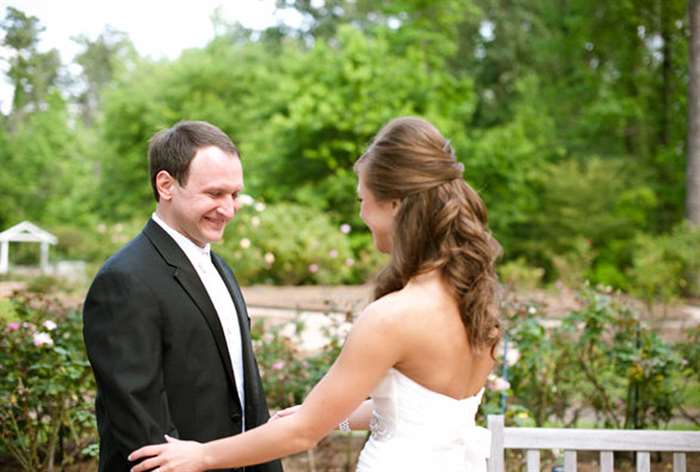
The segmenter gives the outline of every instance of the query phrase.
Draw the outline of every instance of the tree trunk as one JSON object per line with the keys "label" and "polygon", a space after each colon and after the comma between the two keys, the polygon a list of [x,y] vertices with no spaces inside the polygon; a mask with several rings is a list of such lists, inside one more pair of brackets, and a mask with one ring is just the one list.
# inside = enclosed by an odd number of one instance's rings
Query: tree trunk
{"label": "tree trunk", "polygon": [[689,0],[688,8],[690,33],[689,62],[688,118],[687,185],[686,210],[686,216],[692,225],[700,227],[700,0]]}
{"label": "tree trunk", "polygon": [[660,26],[661,36],[663,44],[662,49],[662,70],[661,99],[661,105],[659,129],[659,143],[662,147],[667,145],[670,141],[669,132],[669,108],[671,99],[672,75],[671,21],[667,0],[660,0]]}

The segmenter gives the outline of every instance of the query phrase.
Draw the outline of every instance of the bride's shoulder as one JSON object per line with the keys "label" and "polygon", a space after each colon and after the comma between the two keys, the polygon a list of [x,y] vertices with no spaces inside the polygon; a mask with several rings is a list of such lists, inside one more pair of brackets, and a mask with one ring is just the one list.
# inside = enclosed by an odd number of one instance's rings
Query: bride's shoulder
{"label": "bride's shoulder", "polygon": [[428,300],[420,294],[408,287],[406,287],[398,291],[386,295],[374,301],[365,308],[359,318],[369,318],[386,323],[405,323],[412,315],[423,313],[427,307],[431,305],[432,301]]}

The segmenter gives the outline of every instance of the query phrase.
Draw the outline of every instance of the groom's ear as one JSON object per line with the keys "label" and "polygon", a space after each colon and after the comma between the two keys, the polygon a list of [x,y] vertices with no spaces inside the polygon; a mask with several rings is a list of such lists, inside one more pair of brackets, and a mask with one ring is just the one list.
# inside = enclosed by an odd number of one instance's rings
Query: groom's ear
{"label": "groom's ear", "polygon": [[168,201],[172,199],[172,193],[173,187],[175,183],[175,179],[165,170],[162,170],[157,173],[155,181],[160,200],[168,200]]}

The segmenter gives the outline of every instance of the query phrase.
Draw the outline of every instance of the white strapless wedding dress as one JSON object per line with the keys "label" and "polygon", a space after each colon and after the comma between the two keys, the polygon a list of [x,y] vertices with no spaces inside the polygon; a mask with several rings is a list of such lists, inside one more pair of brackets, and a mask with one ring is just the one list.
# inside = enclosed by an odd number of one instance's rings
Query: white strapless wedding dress
{"label": "white strapless wedding dress", "polygon": [[466,399],[458,400],[428,389],[392,367],[371,394],[374,404],[373,418],[370,424],[371,436],[361,452],[356,472],[485,472],[490,449],[490,431],[475,424],[475,416],[483,394],[483,389],[477,394]]}

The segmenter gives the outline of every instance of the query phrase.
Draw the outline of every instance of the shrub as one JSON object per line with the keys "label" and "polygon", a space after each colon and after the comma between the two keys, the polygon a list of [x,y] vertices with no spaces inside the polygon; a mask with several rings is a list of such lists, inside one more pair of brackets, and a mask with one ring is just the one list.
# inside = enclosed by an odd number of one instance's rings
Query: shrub
{"label": "shrub", "polygon": [[[680,409],[681,414],[696,425],[700,427],[700,412],[697,407],[700,407],[700,325],[696,325],[695,327],[687,331],[686,339],[679,342],[676,347],[681,358],[682,369],[676,374],[676,380],[682,399],[682,406]],[[693,408],[685,408],[685,406],[691,407]]]}
{"label": "shrub", "polygon": [[338,319],[337,315],[329,315],[330,324],[323,331],[327,341],[322,348],[315,352],[305,352],[301,349],[303,336],[306,326],[299,316],[291,324],[270,326],[266,327],[266,323],[259,319],[253,324],[252,333],[253,345],[269,407],[273,409],[280,409],[299,404],[324,375],[338,356],[348,330],[348,324]]}
{"label": "shrub", "polygon": [[628,271],[632,286],[632,292],[649,302],[656,300],[667,302],[682,294],[700,294],[700,287],[697,282],[700,271],[700,230],[692,227],[685,222],[673,228],[670,233],[658,236],[641,235],[637,238],[635,246],[632,266]]}
{"label": "shrub", "polygon": [[545,272],[543,268],[530,266],[525,259],[521,257],[499,265],[498,270],[501,281],[513,287],[524,289],[533,289],[538,287],[541,283]]}
{"label": "shrub", "polygon": [[332,284],[357,282],[357,264],[350,247],[349,239],[338,226],[333,224],[326,214],[312,208],[288,203],[283,203],[266,206],[261,202],[252,202],[244,207],[227,229],[224,243],[217,247],[217,251],[231,264],[240,282],[244,284],[258,283],[301,284]]}
{"label": "shrub", "polygon": [[82,450],[95,436],[93,405],[94,382],[83,348],[80,312],[68,310],[53,301],[32,294],[17,297],[0,305],[0,328],[3,334],[0,340],[0,421],[3,426],[0,430],[0,445],[9,452],[24,471],[57,470],[77,460],[82,454]]}
{"label": "shrub", "polygon": [[57,252],[61,257],[77,260],[82,260],[100,265],[109,257],[140,232],[146,222],[142,217],[127,221],[111,223],[96,221],[88,226],[77,227],[70,225],[62,225],[51,228],[52,232],[56,235],[59,241]]}
{"label": "shrub", "polygon": [[578,417],[566,418],[576,391],[578,380],[577,372],[570,369],[571,359],[564,339],[560,336],[557,328],[546,328],[540,320],[542,313],[537,305],[529,303],[513,303],[509,307],[508,323],[510,327],[508,333],[511,349],[516,346],[521,358],[509,369],[512,394],[511,403],[515,403],[516,411],[524,418],[528,418],[523,414],[528,413],[535,425],[542,426],[553,417],[563,422],[574,423]]}
{"label": "shrub", "polygon": [[592,411],[599,425],[616,428],[635,428],[656,427],[670,420],[681,404],[682,398],[674,382],[675,374],[681,370],[682,362],[677,350],[640,322],[637,314],[622,303],[619,297],[603,289],[595,290],[585,287],[580,293],[582,307],[569,313],[559,326],[544,327],[535,307],[519,306],[510,315],[510,338],[518,347],[522,357],[511,369],[510,381],[515,403],[531,411],[537,426],[551,420],[574,426],[584,410]]}

